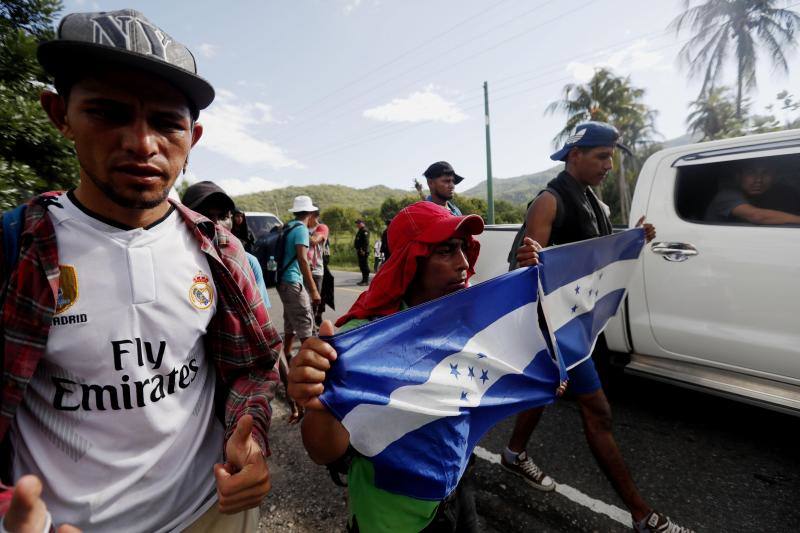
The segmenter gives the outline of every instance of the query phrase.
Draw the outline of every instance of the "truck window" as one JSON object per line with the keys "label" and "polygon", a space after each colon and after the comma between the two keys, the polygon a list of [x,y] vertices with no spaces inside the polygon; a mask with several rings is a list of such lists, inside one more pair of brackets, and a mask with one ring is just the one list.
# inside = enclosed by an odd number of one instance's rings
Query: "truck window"
{"label": "truck window", "polygon": [[687,166],[678,168],[675,199],[677,212],[681,218],[691,222],[721,225],[727,224],[763,226],[788,225],[800,225],[800,154],[785,155],[744,159]]}

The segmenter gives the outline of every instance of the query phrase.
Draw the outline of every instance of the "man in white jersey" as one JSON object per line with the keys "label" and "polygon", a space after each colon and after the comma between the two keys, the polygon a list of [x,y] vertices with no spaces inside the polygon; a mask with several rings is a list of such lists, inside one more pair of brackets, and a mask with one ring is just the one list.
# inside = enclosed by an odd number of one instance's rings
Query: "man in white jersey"
{"label": "man in white jersey", "polygon": [[260,502],[270,489],[267,438],[280,337],[271,324],[241,245],[228,231],[181,205],[168,202],[167,195],[204,130],[196,118],[215,96],[212,86],[198,75],[191,52],[134,10],[66,15],[55,39],[39,46],[38,59],[55,80],[57,94],[46,90],[40,100],[52,123],[74,144],[80,167],[80,185],[66,194],[46,193],[28,203],[18,260],[0,257],[1,279],[8,279],[2,318],[5,376],[0,394],[0,436],[10,454],[1,458],[16,489],[2,524],[6,531],[45,531],[53,523],[69,523],[90,531],[257,531]]}

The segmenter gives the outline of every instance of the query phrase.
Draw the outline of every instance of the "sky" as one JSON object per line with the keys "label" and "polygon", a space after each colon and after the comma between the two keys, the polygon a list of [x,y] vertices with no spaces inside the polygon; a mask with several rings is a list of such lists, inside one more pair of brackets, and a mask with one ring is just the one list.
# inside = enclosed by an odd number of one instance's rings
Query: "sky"
{"label": "sky", "polygon": [[[689,103],[697,97],[701,80],[689,80],[676,56],[689,35],[667,31],[667,25],[682,9],[679,0],[328,0],[153,0],[65,0],[63,13],[135,8],[196,54],[199,73],[216,87],[216,101],[199,116],[206,132],[191,153],[188,180],[213,180],[233,195],[294,185],[339,184],[360,188],[379,185],[408,190],[430,163],[446,159],[465,179],[456,190],[466,190],[487,178],[483,84],[488,81],[493,177],[507,178],[551,168],[552,140],[566,120],[562,114],[544,114],[548,104],[560,98],[565,84],[587,82],[596,67],[607,67],[646,91],[644,102],[659,112],[655,126],[664,140],[685,134]],[[758,68],[758,89],[751,94],[754,110],[762,112],[780,90],[800,86],[800,68],[787,75],[775,71],[765,57]],[[723,82],[732,85],[736,73],[729,67]],[[794,53],[789,64],[798,64]]]}

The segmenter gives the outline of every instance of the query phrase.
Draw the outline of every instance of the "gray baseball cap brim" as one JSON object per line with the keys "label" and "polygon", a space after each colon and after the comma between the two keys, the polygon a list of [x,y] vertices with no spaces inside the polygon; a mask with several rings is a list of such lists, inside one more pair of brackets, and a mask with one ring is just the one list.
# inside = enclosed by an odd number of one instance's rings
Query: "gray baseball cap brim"
{"label": "gray baseball cap brim", "polygon": [[165,62],[134,52],[114,47],[80,41],[54,40],[40,43],[37,50],[37,58],[45,70],[54,77],[63,74],[68,75],[84,65],[91,64],[91,60],[99,60],[107,63],[124,65],[146,71],[163,78],[184,93],[198,111],[207,108],[214,100],[215,92],[211,84],[200,76]]}

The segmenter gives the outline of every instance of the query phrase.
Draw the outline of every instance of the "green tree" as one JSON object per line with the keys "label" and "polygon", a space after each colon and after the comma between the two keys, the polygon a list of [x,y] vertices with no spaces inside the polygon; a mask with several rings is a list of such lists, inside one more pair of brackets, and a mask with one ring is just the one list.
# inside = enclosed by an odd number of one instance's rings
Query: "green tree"
{"label": "green tree", "polygon": [[[786,114],[783,125],[785,129],[793,129],[800,128],[800,116],[790,116],[789,113],[793,113],[800,110],[800,101],[795,100],[795,97],[786,90],[783,90],[776,95],[776,99],[780,105],[779,109]],[[774,105],[767,106],[769,111],[773,111]]]}
{"label": "green tree", "polygon": [[736,66],[736,93],[735,104],[736,116],[741,119],[744,115],[745,93],[756,87],[756,70],[757,48],[764,47],[775,68],[788,74],[787,54],[796,47],[795,36],[800,20],[800,15],[789,9],[776,7],[780,2],[776,0],[707,0],[701,4],[692,6],[692,0],[683,0],[684,11],[671,22],[670,27],[677,33],[686,28],[694,33],[678,54],[680,59],[687,66],[691,77],[703,76],[700,98],[709,93],[720,79],[725,65],[732,56]]}
{"label": "green tree", "polygon": [[580,123],[590,120],[606,122],[614,125],[619,129],[622,139],[635,153],[631,163],[626,169],[624,155],[617,155],[615,176],[617,180],[616,188],[611,185],[612,180],[605,180],[599,193],[602,198],[606,199],[614,187],[619,198],[617,205],[620,210],[620,216],[622,223],[627,221],[630,202],[630,186],[636,175],[643,159],[636,157],[636,153],[652,145],[657,134],[654,125],[656,112],[644,103],[645,90],[632,85],[629,77],[616,76],[609,69],[599,68],[586,84],[568,84],[564,86],[561,99],[549,104],[545,111],[546,114],[562,113],[567,115],[565,126],[554,138],[554,145],[559,148]]}
{"label": "green tree", "polygon": [[730,94],[730,90],[726,87],[713,87],[690,104],[690,112],[687,118],[689,132],[700,136],[700,140],[704,141],[738,136],[744,134],[746,125],[741,115],[747,116],[748,108],[746,101],[738,114],[735,100]]}
{"label": "green tree", "polygon": [[331,239],[335,241],[338,235],[343,234],[351,235],[355,230],[355,220],[361,217],[360,213],[353,208],[337,206],[333,206],[321,211],[321,218],[328,227],[331,235]]}
{"label": "green tree", "polygon": [[456,204],[464,215],[468,215],[473,214],[481,216],[485,221],[487,217],[488,203],[484,198],[462,196],[455,194],[452,201]]}
{"label": "green tree", "polygon": [[364,221],[367,228],[371,233],[372,236],[378,235],[379,236],[383,230],[385,224],[381,216],[380,210],[377,208],[363,210],[361,217]]}
{"label": "green tree", "polygon": [[416,202],[420,201],[419,197],[410,195],[398,198],[390,197],[385,199],[382,203],[379,210],[381,219],[385,222],[392,219],[403,208]]}
{"label": "green tree", "polygon": [[516,205],[504,200],[495,200],[495,222],[498,224],[511,224],[522,223],[526,212],[526,207],[523,205]]}
{"label": "green tree", "polygon": [[36,60],[36,46],[39,41],[52,38],[53,17],[62,8],[59,0],[4,0],[0,5],[0,209],[8,209],[37,193],[49,190],[70,188],[77,183],[78,165],[72,145],[53,128],[38,102],[41,89],[51,81]]}

